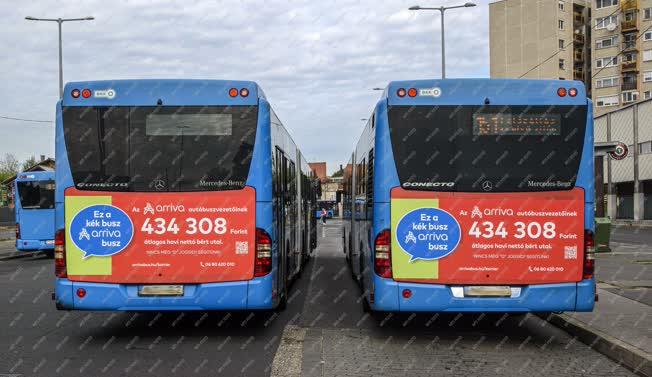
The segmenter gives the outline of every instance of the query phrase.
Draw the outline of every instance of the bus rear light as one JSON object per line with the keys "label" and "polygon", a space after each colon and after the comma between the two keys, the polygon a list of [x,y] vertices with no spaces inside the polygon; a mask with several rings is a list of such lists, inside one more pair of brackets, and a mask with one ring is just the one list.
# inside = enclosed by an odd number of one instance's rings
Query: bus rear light
{"label": "bus rear light", "polygon": [[391,257],[391,238],[389,229],[384,229],[376,237],[374,245],[374,269],[376,274],[384,278],[392,278]]}
{"label": "bus rear light", "polygon": [[86,290],[83,288],[78,288],[76,292],[76,295],[80,298],[84,298],[86,295]]}
{"label": "bus rear light", "polygon": [[417,95],[417,90],[414,88],[410,88],[408,91],[408,96],[411,97],[416,97]]}
{"label": "bus rear light", "polygon": [[595,261],[594,256],[595,250],[595,246],[594,235],[592,231],[587,229],[584,235],[584,252],[583,275],[583,279],[591,279],[594,277]]}
{"label": "bus rear light", "polygon": [[254,269],[254,277],[261,277],[270,273],[272,269],[272,240],[268,233],[262,229],[256,227],[256,251]]}
{"label": "bus rear light", "polygon": [[20,239],[21,234],[20,229],[20,224],[18,223],[16,223],[15,230],[15,235],[17,240]]}
{"label": "bus rear light", "polygon": [[563,88],[558,88],[557,93],[559,97],[565,97],[567,93],[567,91],[566,89],[562,87]]}
{"label": "bus rear light", "polygon": [[229,91],[229,96],[233,98],[238,96],[238,90],[235,88],[231,88]]}
{"label": "bus rear light", "polygon": [[571,97],[576,97],[578,93],[578,90],[575,88],[570,88],[568,91],[568,95]]}
{"label": "bus rear light", "polygon": [[249,94],[249,90],[246,88],[242,88],[240,91],[240,95],[243,97],[247,97]]}
{"label": "bus rear light", "polygon": [[60,229],[55,233],[54,256],[55,272],[55,276],[59,278],[67,278],[66,258],[65,251],[65,229]]}
{"label": "bus rear light", "polygon": [[79,89],[73,89],[71,92],[71,96],[74,98],[79,98],[81,93]]}
{"label": "bus rear light", "polygon": [[92,94],[90,89],[83,89],[81,93],[81,94],[83,98],[87,98],[91,97],[91,93]]}
{"label": "bus rear light", "polygon": [[397,91],[397,95],[401,98],[406,96],[406,90],[403,88],[399,88]]}

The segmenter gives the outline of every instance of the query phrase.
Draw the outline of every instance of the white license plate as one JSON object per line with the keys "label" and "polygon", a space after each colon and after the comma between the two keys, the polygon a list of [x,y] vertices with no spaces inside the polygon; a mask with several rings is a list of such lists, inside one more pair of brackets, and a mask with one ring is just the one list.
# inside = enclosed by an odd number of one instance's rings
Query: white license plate
{"label": "white license plate", "polygon": [[511,297],[511,288],[508,286],[465,286],[464,289],[464,296],[467,297]]}
{"label": "white license plate", "polygon": [[54,240],[46,240],[46,244],[48,245],[52,245],[54,244]]}
{"label": "white license plate", "polygon": [[183,285],[145,285],[140,287],[138,292],[139,296],[182,296],[184,292],[184,288]]}

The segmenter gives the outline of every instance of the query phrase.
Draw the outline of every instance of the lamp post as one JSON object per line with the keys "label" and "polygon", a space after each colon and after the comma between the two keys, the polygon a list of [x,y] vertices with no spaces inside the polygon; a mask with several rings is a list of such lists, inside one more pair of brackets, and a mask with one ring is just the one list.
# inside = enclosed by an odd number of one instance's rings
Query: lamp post
{"label": "lamp post", "polygon": [[61,99],[63,95],[63,82],[62,59],[62,26],[63,22],[74,21],[87,21],[94,20],[94,17],[72,18],[58,18],[54,19],[44,18],[37,18],[28,16],[24,18],[27,20],[34,21],[40,21],[57,22],[58,26],[59,48],[59,94]]}
{"label": "lamp post", "polygon": [[475,7],[476,3],[468,2],[462,5],[443,7],[445,6],[437,7],[427,7],[413,6],[408,9],[411,10],[436,10],[440,11],[441,15],[441,44],[442,66],[441,70],[442,74],[442,79],[446,78],[445,73],[445,43],[444,20],[444,12],[449,9]]}

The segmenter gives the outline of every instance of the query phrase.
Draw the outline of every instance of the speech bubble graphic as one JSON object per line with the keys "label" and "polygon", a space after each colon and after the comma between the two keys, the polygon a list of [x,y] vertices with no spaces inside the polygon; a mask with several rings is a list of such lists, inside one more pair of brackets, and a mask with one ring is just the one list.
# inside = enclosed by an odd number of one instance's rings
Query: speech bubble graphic
{"label": "speech bubble graphic", "polygon": [[450,254],[456,249],[460,242],[461,238],[461,231],[460,226],[456,219],[449,213],[441,209],[435,208],[418,208],[408,213],[401,218],[396,227],[394,234],[399,245],[405,252],[411,256],[410,263],[419,260],[435,260],[443,258]]}
{"label": "speech bubble graphic", "polygon": [[117,207],[110,205],[92,205],[81,210],[74,216],[69,229],[69,235],[74,244],[84,253],[83,259],[93,256],[105,257],[114,255],[124,250],[132,240],[134,231],[132,221],[124,211]]}

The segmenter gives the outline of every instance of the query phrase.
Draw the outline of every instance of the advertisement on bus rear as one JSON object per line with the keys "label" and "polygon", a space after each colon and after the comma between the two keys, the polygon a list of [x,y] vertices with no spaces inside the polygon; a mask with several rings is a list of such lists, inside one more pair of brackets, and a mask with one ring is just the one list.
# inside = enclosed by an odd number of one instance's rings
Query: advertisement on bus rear
{"label": "advertisement on bus rear", "polygon": [[579,188],[567,191],[518,193],[444,193],[406,190],[395,187],[391,195],[392,257],[392,272],[395,280],[452,284],[529,284],[580,281],[582,277],[584,214],[584,191]]}
{"label": "advertisement on bus rear", "polygon": [[242,190],[212,192],[210,196],[200,192],[150,193],[90,192],[70,188],[65,191],[66,255],[68,276],[71,280],[122,283],[201,283],[246,280],[253,278],[255,238],[255,190],[247,187]]}

